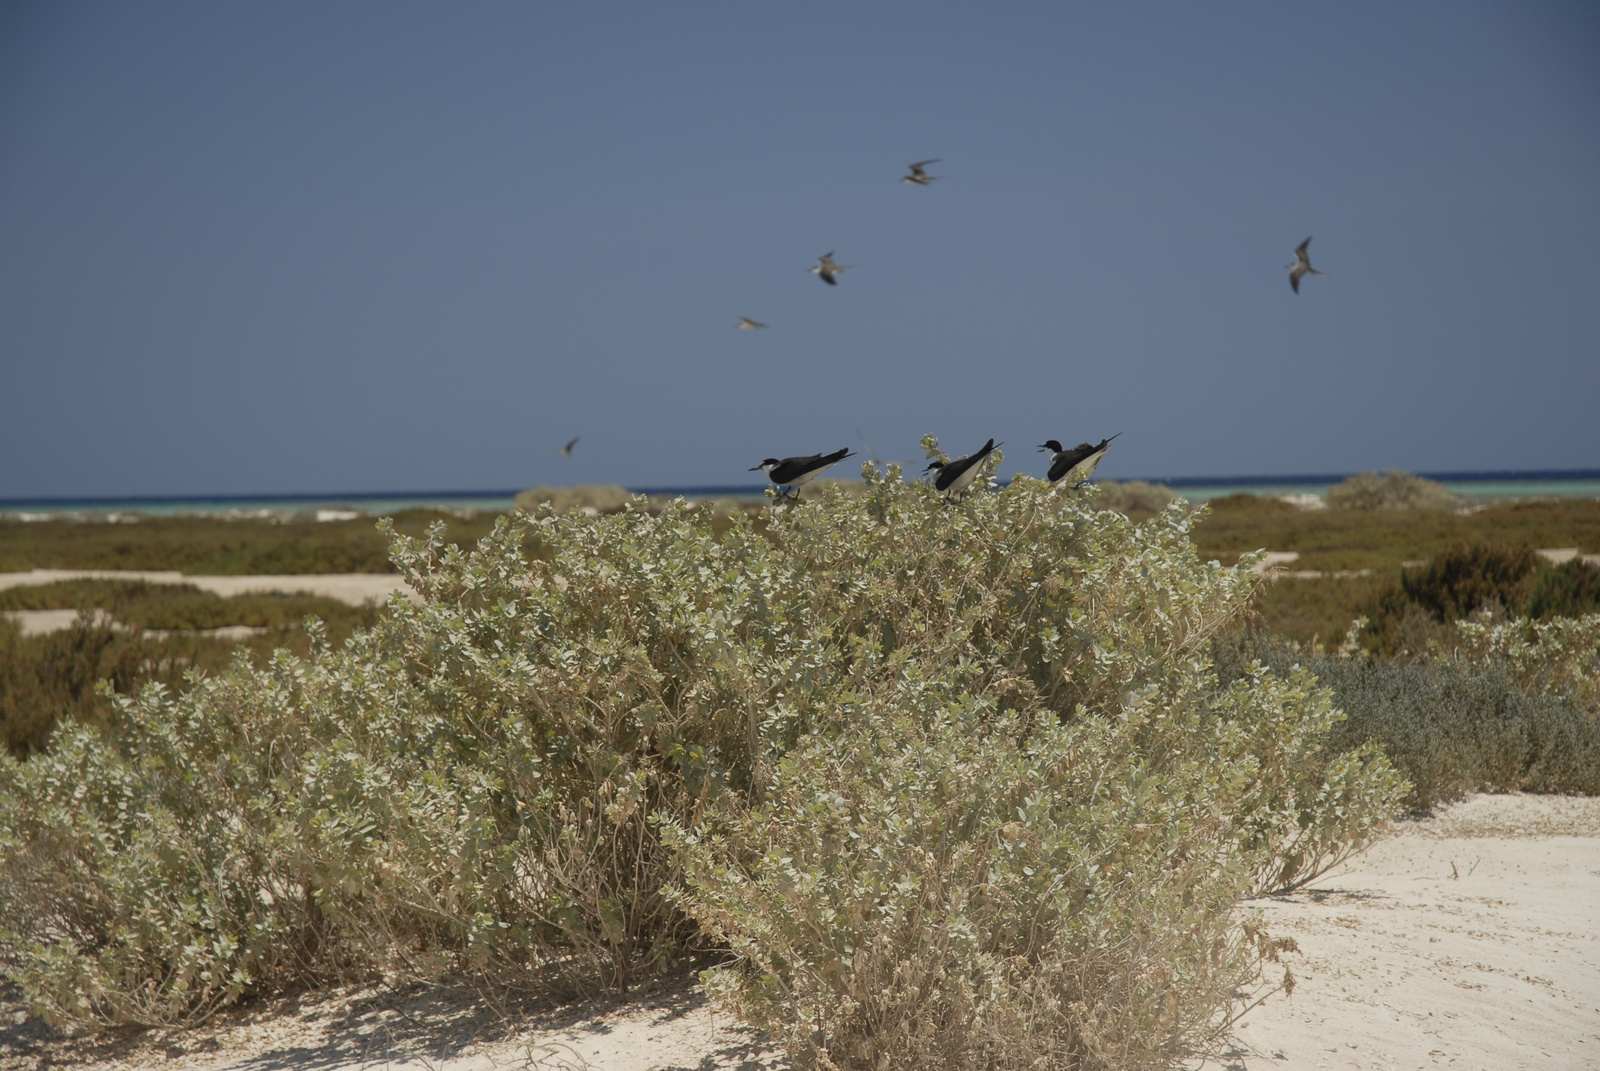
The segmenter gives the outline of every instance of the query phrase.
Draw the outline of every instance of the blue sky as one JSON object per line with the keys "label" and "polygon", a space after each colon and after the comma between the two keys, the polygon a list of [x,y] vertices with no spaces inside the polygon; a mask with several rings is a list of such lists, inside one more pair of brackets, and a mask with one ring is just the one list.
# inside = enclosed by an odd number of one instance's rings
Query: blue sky
{"label": "blue sky", "polygon": [[[1600,7],[1581,3],[805,4],[11,3],[0,5],[0,497],[514,488],[542,483],[709,484],[753,482],[758,460],[870,443],[882,457],[913,458],[926,431],[958,454],[1002,438],[1010,471],[1044,471],[1036,443],[1123,433],[1099,473],[1111,477],[1600,467]],[[1319,276],[1291,294],[1284,267],[1307,234]],[[806,270],[828,250],[855,267],[829,288]],[[900,184],[907,162],[940,156],[928,188]],[[773,326],[736,331],[739,315]]]}

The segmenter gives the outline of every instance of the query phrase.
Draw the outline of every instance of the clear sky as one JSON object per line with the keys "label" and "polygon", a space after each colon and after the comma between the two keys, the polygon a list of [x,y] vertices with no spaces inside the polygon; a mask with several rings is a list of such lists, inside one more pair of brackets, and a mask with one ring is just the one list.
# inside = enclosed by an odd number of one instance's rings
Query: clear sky
{"label": "clear sky", "polygon": [[[754,483],[759,460],[871,443],[881,457],[920,458],[916,438],[932,431],[957,455],[1002,438],[1006,473],[1045,469],[1036,444],[1123,434],[1099,471],[1104,478],[1600,466],[1600,5],[1585,2],[1013,4],[95,3],[0,3],[0,497],[479,489],[582,482],[658,485]],[[1285,266],[1309,234],[1313,264],[1327,272],[1291,293]],[[807,269],[827,251],[854,267],[829,288]],[[931,156],[937,183],[902,185],[905,164]],[[737,331],[740,315],[772,326]]]}

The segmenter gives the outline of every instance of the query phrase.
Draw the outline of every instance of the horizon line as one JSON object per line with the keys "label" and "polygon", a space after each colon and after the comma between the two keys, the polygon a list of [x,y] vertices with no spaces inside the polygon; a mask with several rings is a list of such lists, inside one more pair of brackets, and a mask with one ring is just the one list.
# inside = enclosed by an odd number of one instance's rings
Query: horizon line
{"label": "horizon line", "polygon": [[[354,502],[393,499],[510,499],[530,488],[506,489],[281,493],[239,493],[175,495],[109,495],[0,498],[0,509],[33,506],[105,506],[121,504],[252,503],[326,501],[331,502]],[[1273,486],[1303,484],[1336,484],[1358,472],[1270,475],[1127,477],[1113,482],[1141,481],[1174,487]],[[1575,469],[1479,470],[1448,472],[1418,472],[1413,475],[1443,483],[1538,482],[1600,480],[1600,468]],[[675,495],[760,494],[769,485],[749,483],[626,487],[632,494]]]}

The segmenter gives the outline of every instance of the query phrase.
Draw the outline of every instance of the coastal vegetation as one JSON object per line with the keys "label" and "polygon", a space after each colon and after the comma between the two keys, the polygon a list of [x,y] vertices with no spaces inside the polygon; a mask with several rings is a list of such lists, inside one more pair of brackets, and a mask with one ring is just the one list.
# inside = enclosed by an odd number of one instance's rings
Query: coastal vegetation
{"label": "coastal vegetation", "polygon": [[[289,514],[232,518],[213,516],[121,516],[114,520],[59,518],[27,521],[0,517],[0,573],[41,569],[166,570],[209,575],[356,573],[392,573],[387,539],[375,530],[372,517],[321,521]],[[393,518],[396,530],[416,535],[438,521],[448,521],[453,539],[469,544],[489,531],[493,518],[482,514],[454,514],[436,510],[417,509],[398,512]]]}
{"label": "coastal vegetation", "polygon": [[[0,610],[77,609],[80,616],[68,629],[26,637],[15,622],[0,616],[0,744],[18,755],[41,749],[58,724],[71,722],[109,728],[113,717],[112,699],[96,685],[104,680],[113,691],[131,694],[152,683],[175,690],[183,687],[190,673],[215,673],[226,669],[241,651],[263,662],[279,647],[302,656],[310,653],[310,640],[302,625],[308,615],[319,619],[331,642],[342,643],[355,629],[374,625],[380,610],[309,595],[247,594],[226,598],[185,585],[99,580],[78,580],[0,589]],[[259,636],[222,638],[203,633],[230,625],[263,630]]]}
{"label": "coastal vegetation", "polygon": [[1405,509],[1452,509],[1464,507],[1467,501],[1437,482],[1400,470],[1389,470],[1383,473],[1362,472],[1346,478],[1329,489],[1325,497],[1326,505],[1333,509],[1384,510]]}
{"label": "coastal vegetation", "polygon": [[[1370,840],[1398,810],[1423,809],[1475,788],[1600,793],[1600,629],[1594,565],[1544,562],[1530,547],[1600,548],[1600,503],[1533,503],[1480,510],[1304,510],[1268,499],[1225,499],[1198,513],[1156,488],[1071,490],[1030,478],[947,505],[930,488],[874,476],[810,487],[801,506],[627,502],[611,512],[543,496],[530,512],[467,524],[412,514],[370,533],[423,601],[359,608],[303,596],[216,596],[185,586],[81,580],[0,590],[0,610],[80,609],[74,628],[33,638],[0,620],[0,701],[10,753],[0,756],[0,968],[53,1023],[194,1024],[227,1004],[309,985],[446,978],[502,994],[623,993],[711,954],[708,989],[811,1067],[1167,1067],[1212,1045],[1242,999],[1294,981],[1273,964],[1285,947],[1237,907],[1249,896],[1303,885]],[[257,520],[230,542],[218,526],[98,526],[242,563],[289,547]],[[1269,581],[1255,570],[1254,549],[1302,549],[1301,565],[1365,559],[1370,575]],[[329,523],[302,525],[301,561],[331,562],[356,536]],[[240,645],[202,635],[228,624],[268,629]]]}
{"label": "coastal vegetation", "polygon": [[395,604],[338,647],[310,625],[310,654],[236,663],[175,693],[155,686],[116,702],[110,726],[62,726],[45,751],[0,763],[0,963],[55,1021],[188,1023],[239,997],[356,978],[462,977],[537,991],[625,990],[709,946],[738,954],[712,984],[802,1056],[841,1067],[1073,1064],[1159,1067],[1208,1044],[1243,986],[1281,949],[1229,909],[1248,894],[1302,884],[1376,833],[1406,789],[1376,747],[1329,748],[1337,711],[1308,673],[1261,670],[1227,686],[1210,669],[1209,643],[1243,612],[1259,578],[1197,557],[1181,506],[1137,524],[1079,494],[1027,479],[949,507],[928,488],[888,480],[769,513],[761,530],[741,513],[719,537],[701,510],[505,518],[474,548],[395,535],[392,558],[425,601]]}

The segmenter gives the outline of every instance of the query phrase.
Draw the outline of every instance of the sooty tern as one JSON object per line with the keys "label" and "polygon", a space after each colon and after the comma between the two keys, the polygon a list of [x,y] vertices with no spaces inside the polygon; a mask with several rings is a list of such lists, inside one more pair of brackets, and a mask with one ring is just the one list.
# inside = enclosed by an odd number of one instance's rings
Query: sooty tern
{"label": "sooty tern", "polygon": [[747,317],[740,317],[737,325],[740,330],[751,330],[765,328],[769,326],[765,323],[755,321]]}
{"label": "sooty tern", "polygon": [[902,178],[902,182],[910,184],[926,185],[941,177],[927,175],[924,170],[925,166],[932,163],[940,162],[938,158],[934,158],[910,164],[910,174]]}
{"label": "sooty tern", "polygon": [[924,472],[938,471],[934,484],[935,488],[944,493],[947,499],[958,494],[963,495],[980,472],[984,462],[997,445],[991,437],[980,450],[973,454],[948,462],[931,462]]}
{"label": "sooty tern", "polygon": [[1301,278],[1307,274],[1325,275],[1326,273],[1312,267],[1309,260],[1308,247],[1311,237],[1307,237],[1295,250],[1296,261],[1289,268],[1289,277],[1292,289],[1297,295]]}
{"label": "sooty tern", "polygon": [[1052,483],[1068,477],[1068,486],[1076,487],[1090,477],[1108,449],[1112,440],[1119,436],[1120,432],[1096,444],[1082,443],[1072,449],[1064,449],[1057,440],[1049,440],[1039,448],[1051,454],[1051,466],[1047,475]]}
{"label": "sooty tern", "polygon": [[787,458],[783,459],[769,458],[757,466],[752,467],[749,471],[763,471],[782,494],[782,489],[787,486],[794,488],[793,498],[798,502],[800,487],[814,478],[830,467],[853,455],[847,447],[829,454]]}
{"label": "sooty tern", "polygon": [[832,259],[833,253],[831,252],[819,258],[817,265],[808,270],[820,277],[827,285],[837,285],[835,275],[854,266],[836,264]]}
{"label": "sooty tern", "polygon": [[579,437],[574,437],[557,451],[563,456],[570,457],[574,447],[579,440]]}

